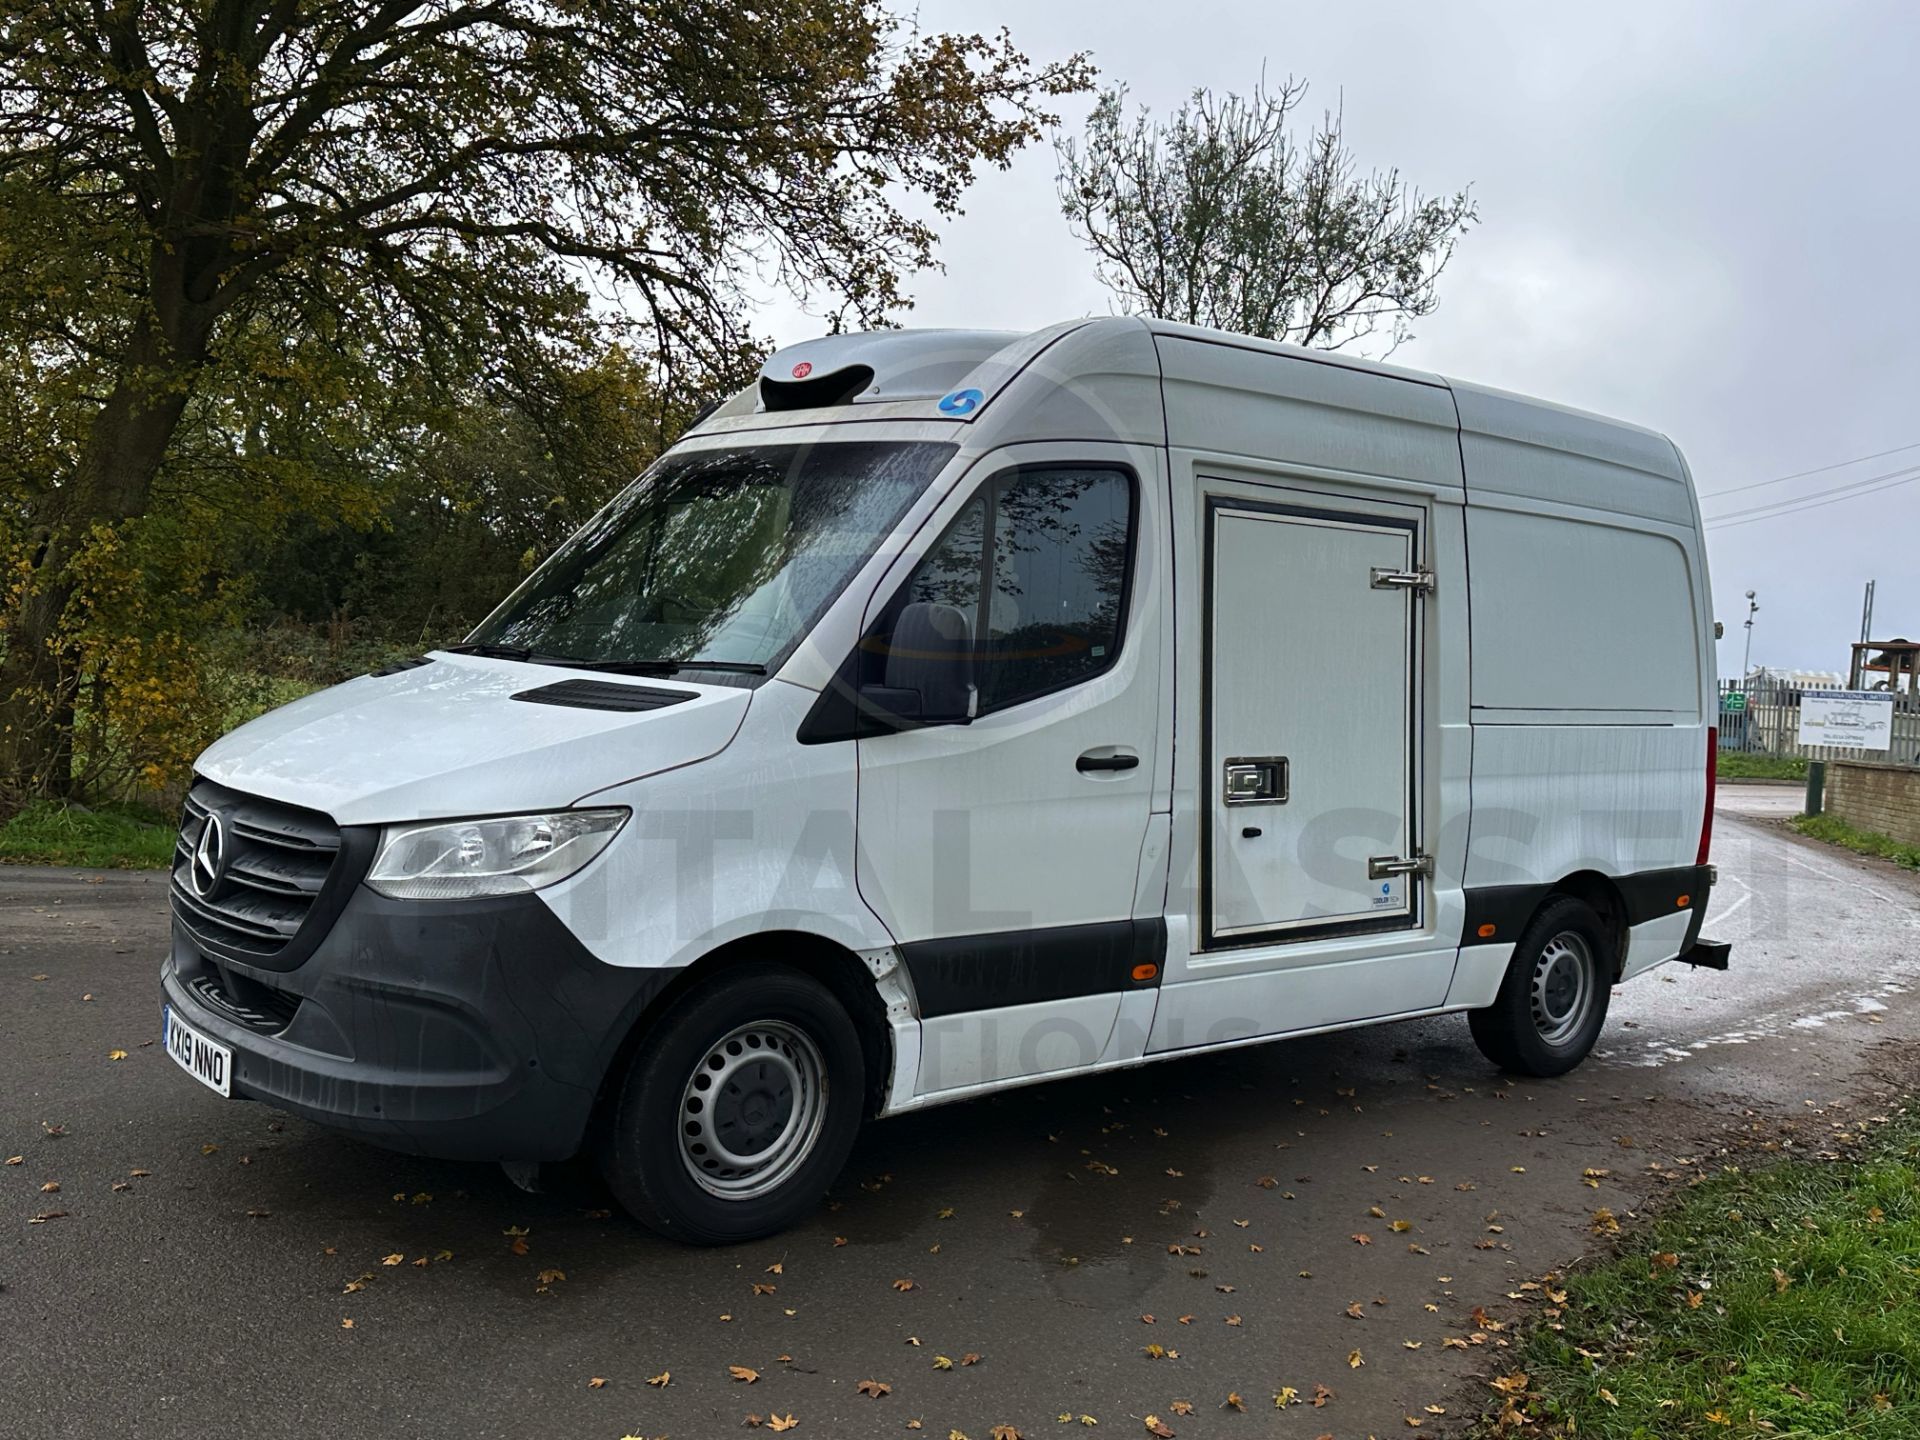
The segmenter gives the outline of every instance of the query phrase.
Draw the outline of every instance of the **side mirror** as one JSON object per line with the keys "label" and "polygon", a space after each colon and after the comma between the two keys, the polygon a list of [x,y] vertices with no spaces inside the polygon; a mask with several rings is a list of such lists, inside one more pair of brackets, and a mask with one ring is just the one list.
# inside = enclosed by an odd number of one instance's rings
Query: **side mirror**
{"label": "side mirror", "polygon": [[[918,602],[904,606],[887,641],[870,634],[847,656],[836,679],[824,689],[795,732],[797,741],[809,745],[883,736],[908,729],[970,722],[975,709],[973,642],[967,612],[949,605]],[[859,682],[859,674],[873,675],[872,660],[883,660],[880,676]]]}
{"label": "side mirror", "polygon": [[865,705],[906,722],[922,725],[965,723],[972,718],[975,702],[971,629],[966,613],[951,605],[917,602],[902,608],[887,647],[883,684],[862,687],[861,698]]}

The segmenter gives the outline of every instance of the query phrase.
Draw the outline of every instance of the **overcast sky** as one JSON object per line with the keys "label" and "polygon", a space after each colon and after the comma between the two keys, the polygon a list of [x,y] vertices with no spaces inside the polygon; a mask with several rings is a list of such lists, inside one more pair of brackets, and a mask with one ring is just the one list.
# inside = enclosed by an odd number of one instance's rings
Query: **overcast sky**
{"label": "overcast sky", "polygon": [[[1009,30],[1037,58],[1090,49],[1102,74],[1162,111],[1196,86],[1249,91],[1262,69],[1310,81],[1307,111],[1344,102],[1346,136],[1363,166],[1393,165],[1428,192],[1471,185],[1482,215],[1443,279],[1441,305],[1393,360],[1626,418],[1670,434],[1690,459],[1708,517],[1808,495],[1920,463],[1920,449],[1714,501],[1711,492],[1920,442],[1920,337],[1912,294],[1920,227],[1916,95],[1920,4],[1616,3],[1589,7],[1512,3],[1297,3],[1293,0],[973,0],[926,0],[919,12],[925,29]],[[1753,663],[1841,671],[1859,627],[1862,582],[1879,579],[1874,637],[1920,636],[1920,482],[1791,515],[1708,530],[1723,676],[1739,674],[1747,589],[1759,591]],[[1027,328],[1112,308],[1058,211],[1049,146],[978,182],[941,244],[946,273],[919,277],[910,324]],[[819,328],[789,307],[775,308],[765,322],[782,344]],[[1088,106],[1075,102],[1065,120],[1076,129]]]}

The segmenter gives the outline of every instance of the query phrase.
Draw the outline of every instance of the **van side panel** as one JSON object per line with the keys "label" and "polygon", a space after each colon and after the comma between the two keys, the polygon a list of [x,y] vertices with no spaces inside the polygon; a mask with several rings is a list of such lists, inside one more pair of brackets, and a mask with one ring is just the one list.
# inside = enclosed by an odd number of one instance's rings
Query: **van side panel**
{"label": "van side panel", "polygon": [[1477,503],[1469,507],[1468,530],[1474,565],[1470,586],[1473,617],[1472,702],[1476,709],[1632,712],[1698,718],[1700,654],[1685,546],[1673,535],[1626,527],[1604,516],[1514,511]]}
{"label": "van side panel", "polygon": [[[1455,385],[1465,466],[1474,752],[1467,887],[1545,885],[1586,870],[1617,879],[1695,862],[1706,788],[1704,763],[1710,686],[1709,596],[1692,485],[1671,443],[1650,432],[1469,385]],[[1635,924],[1628,938],[1627,974],[1676,956],[1687,928],[1664,916]],[[1488,1004],[1500,978],[1496,967],[1467,964],[1475,949],[1470,938],[1450,1004]]]}
{"label": "van side panel", "polygon": [[[1169,948],[1148,1053],[1157,1055],[1438,1009],[1447,998],[1462,924],[1461,880],[1468,825],[1469,765],[1463,479],[1452,396],[1437,378],[1251,341],[1224,343],[1156,323],[1165,387],[1175,530],[1177,752],[1167,901]],[[1435,862],[1417,920],[1402,929],[1319,934],[1286,931],[1208,940],[1204,918],[1211,904],[1204,838],[1215,829],[1224,783],[1222,765],[1203,760],[1217,674],[1207,670],[1210,506],[1414,522],[1419,567],[1436,573],[1435,585],[1417,604],[1416,734],[1410,845]],[[1314,832],[1297,852],[1301,866],[1361,866],[1386,847],[1368,845],[1365,817],[1341,816]],[[1242,598],[1300,643],[1334,634],[1322,607],[1276,587]],[[1352,696],[1337,678],[1380,660],[1361,654],[1336,657],[1328,680],[1302,687],[1336,713]],[[1273,754],[1288,754],[1295,805],[1329,774],[1277,734]],[[1236,812],[1229,833],[1256,846],[1279,837],[1283,826],[1256,809]]]}
{"label": "van side panel", "polygon": [[1469,490],[1481,499],[1504,496],[1530,501],[1573,505],[1693,529],[1697,522],[1690,486],[1671,442],[1655,432],[1557,405],[1459,381],[1449,381],[1458,411]]}
{"label": "van side panel", "polygon": [[1283,354],[1264,354],[1252,348],[1159,335],[1169,445],[1279,462],[1316,471],[1405,480],[1456,490],[1462,485],[1452,400],[1444,386]]}

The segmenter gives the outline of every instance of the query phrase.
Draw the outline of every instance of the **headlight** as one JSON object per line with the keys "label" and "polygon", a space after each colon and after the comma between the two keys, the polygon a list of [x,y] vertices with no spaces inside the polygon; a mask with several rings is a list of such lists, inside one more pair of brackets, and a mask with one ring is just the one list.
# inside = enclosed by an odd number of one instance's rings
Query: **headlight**
{"label": "headlight", "polygon": [[403,899],[452,899],[527,893],[563,880],[583,868],[605,848],[631,813],[624,808],[572,811],[386,827],[367,879],[368,886],[389,897]]}

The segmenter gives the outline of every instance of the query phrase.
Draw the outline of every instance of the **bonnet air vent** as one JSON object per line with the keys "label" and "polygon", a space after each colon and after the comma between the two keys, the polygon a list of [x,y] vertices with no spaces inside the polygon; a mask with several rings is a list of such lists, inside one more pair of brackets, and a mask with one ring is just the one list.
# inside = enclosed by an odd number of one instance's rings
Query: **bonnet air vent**
{"label": "bonnet air vent", "polygon": [[573,708],[620,712],[643,712],[663,708],[694,699],[695,693],[610,682],[585,680],[570,680],[514,694],[511,698],[517,701]]}
{"label": "bonnet air vent", "polygon": [[801,378],[778,380],[763,375],[760,380],[760,391],[764,410],[768,412],[836,407],[847,404],[873,384],[875,373],[872,367],[865,365],[851,365],[823,374],[808,374]]}

